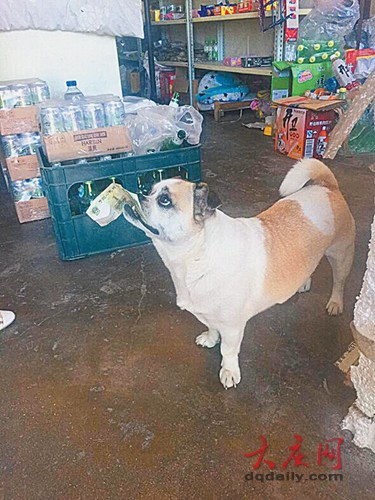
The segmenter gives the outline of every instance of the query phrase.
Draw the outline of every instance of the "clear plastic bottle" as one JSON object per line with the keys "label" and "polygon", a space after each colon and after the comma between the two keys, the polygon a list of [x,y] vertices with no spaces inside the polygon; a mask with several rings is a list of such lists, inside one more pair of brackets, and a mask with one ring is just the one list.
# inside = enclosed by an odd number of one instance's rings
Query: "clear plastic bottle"
{"label": "clear plastic bottle", "polygon": [[170,107],[177,108],[179,107],[179,94],[178,92],[174,92],[171,100],[169,104]]}
{"label": "clear plastic bottle", "polygon": [[208,61],[212,61],[213,49],[213,42],[209,40],[208,43],[208,49],[207,51]]}
{"label": "clear plastic bottle", "polygon": [[219,41],[215,40],[213,42],[212,56],[212,60],[214,61],[218,61],[218,42]]}
{"label": "clear plastic bottle", "polygon": [[66,81],[67,89],[64,95],[64,99],[69,101],[75,101],[80,100],[84,98],[84,94],[78,89],[77,85],[77,81],[73,80],[69,81]]}

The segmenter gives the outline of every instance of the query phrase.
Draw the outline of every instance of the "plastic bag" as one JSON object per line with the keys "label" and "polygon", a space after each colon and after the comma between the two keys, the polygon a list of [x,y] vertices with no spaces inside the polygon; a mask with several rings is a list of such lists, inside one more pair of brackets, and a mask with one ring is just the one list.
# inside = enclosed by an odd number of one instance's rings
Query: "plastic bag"
{"label": "plastic bag", "polygon": [[352,31],[356,22],[359,18],[359,5],[358,0],[314,0],[314,6],[310,13],[300,22],[299,35],[300,39],[310,40],[318,43],[332,40],[342,48],[344,45],[344,37]]}
{"label": "plastic bag", "polygon": [[191,106],[183,106],[175,108],[170,106],[161,105],[159,106],[139,109],[137,115],[128,115],[126,121],[133,145],[133,150],[136,155],[141,155],[181,147],[184,141],[192,145],[198,145],[202,129],[202,123],[203,119],[202,115]]}
{"label": "plastic bag", "polygon": [[129,0],[125,2],[117,0],[106,0],[102,3],[95,0],[48,0],[17,0],[17,6],[13,0],[1,0],[0,31],[25,30],[29,29],[53,31],[58,30],[76,32],[87,32],[99,35],[122,36],[131,36],[143,38],[143,26],[141,0]]}
{"label": "plastic bag", "polygon": [[[368,48],[375,49],[375,15],[369,19],[363,20],[361,31],[361,36],[359,49],[363,49]],[[346,45],[349,47],[356,48],[357,44],[358,30],[358,23],[354,29],[345,38]]]}

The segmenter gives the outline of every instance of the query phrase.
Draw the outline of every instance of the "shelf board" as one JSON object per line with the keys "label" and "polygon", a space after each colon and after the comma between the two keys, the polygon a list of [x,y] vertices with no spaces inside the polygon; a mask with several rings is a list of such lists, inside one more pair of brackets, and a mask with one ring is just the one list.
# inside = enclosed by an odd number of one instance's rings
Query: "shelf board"
{"label": "shelf board", "polygon": [[224,65],[220,62],[204,62],[202,63],[198,62],[194,64],[195,69],[201,69],[215,71],[219,71],[235,73],[244,74],[250,74],[268,76],[272,75],[272,67],[256,67],[252,68],[236,67],[232,67]]}
{"label": "shelf board", "polygon": [[[221,16],[216,16],[198,17],[192,19],[193,23],[219,22],[234,21],[239,20],[254,19],[258,19],[258,11],[253,12],[236,14]],[[312,9],[299,9],[299,15],[307,15]],[[271,13],[267,12],[265,17],[271,17]]]}
{"label": "shelf board", "polygon": [[162,21],[158,22],[152,21],[151,24],[157,26],[162,26],[175,25],[179,25],[186,24],[186,18],[183,19],[173,20]]}
{"label": "shelf board", "polygon": [[[222,22],[231,21],[251,19],[258,19],[258,12],[257,11],[253,12],[220,16],[214,16],[200,17],[192,18],[192,23]],[[178,25],[186,24],[186,18],[182,19],[162,21],[158,22],[152,21],[151,24],[155,26],[159,26]],[[299,15],[304,16],[308,14],[312,9],[299,9]],[[271,17],[271,13],[267,12],[265,17]]]}
{"label": "shelf board", "polygon": [[177,67],[188,67],[188,62],[182,61],[158,61],[158,63],[164,66]]}
{"label": "shelf board", "polygon": [[193,23],[216,22],[230,21],[259,18],[258,17],[258,12],[256,11],[257,12],[252,12],[240,14],[236,14],[221,16],[217,16],[197,17],[192,19]]}

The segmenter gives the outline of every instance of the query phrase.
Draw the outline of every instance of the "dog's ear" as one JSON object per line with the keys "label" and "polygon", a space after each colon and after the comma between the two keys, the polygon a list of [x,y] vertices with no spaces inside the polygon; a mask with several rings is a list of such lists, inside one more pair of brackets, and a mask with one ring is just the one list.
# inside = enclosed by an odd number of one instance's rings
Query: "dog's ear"
{"label": "dog's ear", "polygon": [[195,184],[194,191],[194,217],[198,220],[203,220],[214,213],[215,210],[221,205],[221,201],[218,196],[215,192],[209,190],[208,185],[205,183],[200,182]]}

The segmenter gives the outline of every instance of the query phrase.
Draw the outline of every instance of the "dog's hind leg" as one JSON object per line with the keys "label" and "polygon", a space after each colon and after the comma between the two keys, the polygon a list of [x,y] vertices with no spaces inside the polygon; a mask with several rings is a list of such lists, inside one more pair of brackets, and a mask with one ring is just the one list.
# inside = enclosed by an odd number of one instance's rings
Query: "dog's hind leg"
{"label": "dog's hind leg", "polygon": [[213,347],[220,341],[220,335],[218,331],[210,328],[209,330],[197,336],[195,341],[197,345],[204,347],[212,348]]}
{"label": "dog's hind leg", "polygon": [[220,380],[225,389],[236,386],[241,381],[241,375],[238,358],[240,350],[240,348],[244,333],[244,325],[238,328],[227,328],[220,329],[221,343],[221,352],[222,356],[221,369],[219,375]]}
{"label": "dog's hind leg", "polygon": [[336,315],[343,312],[343,297],[345,282],[351,269],[354,255],[354,241],[343,240],[328,248],[326,255],[333,271],[333,287],[330,299],[326,307],[328,314],[332,315]]}

